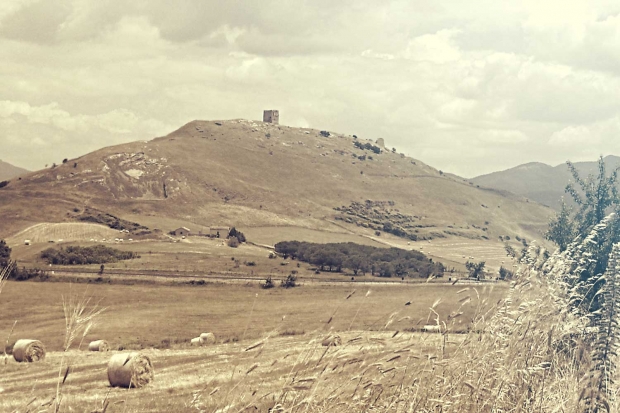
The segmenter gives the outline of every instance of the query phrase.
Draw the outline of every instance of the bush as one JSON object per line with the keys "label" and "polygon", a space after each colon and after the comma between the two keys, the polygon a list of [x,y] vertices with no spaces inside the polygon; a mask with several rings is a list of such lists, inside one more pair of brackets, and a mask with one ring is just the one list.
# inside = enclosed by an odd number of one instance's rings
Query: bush
{"label": "bush", "polygon": [[0,181],[0,188],[6,187],[8,185],[10,181],[6,180],[2,181]]}
{"label": "bush", "polygon": [[363,150],[369,150],[375,153],[376,154],[380,154],[381,150],[378,146],[373,145],[367,142],[366,143],[362,143],[358,141],[354,141],[353,143],[355,147],[356,147]]}
{"label": "bush", "polygon": [[275,287],[275,285],[273,282],[271,277],[269,276],[261,286],[261,288],[265,289],[269,289]]}
{"label": "bush", "polygon": [[286,288],[292,288],[297,286],[296,283],[296,281],[297,277],[292,274],[291,274],[287,276],[286,280],[282,280],[281,283],[281,287]]}
{"label": "bush", "polygon": [[227,242],[228,247],[237,248],[240,244],[239,240],[235,237],[230,237]]}
{"label": "bush", "polygon": [[24,267],[20,269],[16,267],[9,276],[9,279],[16,281],[25,281],[29,280],[38,279],[43,281],[49,278],[48,272],[37,268],[32,269],[28,269]]}
{"label": "bush", "polygon": [[514,274],[513,272],[509,270],[502,266],[501,266],[499,270],[499,278],[502,280],[509,280],[513,278]]}
{"label": "bush", "polygon": [[228,234],[227,238],[236,237],[239,243],[241,243],[246,242],[246,238],[244,234],[241,232],[235,229],[235,227],[232,227]]}

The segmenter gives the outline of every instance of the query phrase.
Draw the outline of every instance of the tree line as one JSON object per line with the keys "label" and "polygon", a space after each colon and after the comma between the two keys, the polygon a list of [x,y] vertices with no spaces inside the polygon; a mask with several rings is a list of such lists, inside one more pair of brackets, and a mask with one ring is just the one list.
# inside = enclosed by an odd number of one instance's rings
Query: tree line
{"label": "tree line", "polygon": [[71,246],[59,249],[49,248],[41,252],[41,257],[50,264],[59,265],[73,265],[100,264],[135,258],[139,258],[139,254],[128,251],[123,251],[102,245],[97,245],[89,247]]}
{"label": "tree line", "polygon": [[352,271],[354,275],[369,273],[374,276],[385,277],[419,277],[426,278],[430,276],[442,277],[445,269],[441,263],[434,262],[418,251],[408,251],[397,248],[381,248],[353,243],[331,243],[323,244],[295,241],[283,241],[275,245],[276,252],[283,255],[285,259],[289,257],[314,265],[319,271],[342,272],[346,269]]}

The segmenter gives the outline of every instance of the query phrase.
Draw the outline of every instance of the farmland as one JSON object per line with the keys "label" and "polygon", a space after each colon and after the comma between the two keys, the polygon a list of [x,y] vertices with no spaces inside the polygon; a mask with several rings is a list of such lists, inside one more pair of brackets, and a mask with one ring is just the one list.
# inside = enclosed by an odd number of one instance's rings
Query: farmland
{"label": "farmland", "polygon": [[[238,384],[245,392],[260,391],[261,397],[286,386],[287,375],[301,359],[318,361],[324,350],[317,341],[332,331],[353,342],[329,354],[328,360],[335,361],[338,357],[363,357],[368,363],[406,345],[420,354],[439,345],[435,335],[420,332],[422,325],[436,323],[435,317],[450,324],[454,330],[462,329],[480,308],[495,302],[506,293],[504,284],[461,291],[463,286],[429,284],[379,285],[354,289],[355,285],[306,285],[292,289],[261,290],[256,285],[222,284],[207,284],[203,286],[111,285],[95,285],[56,283],[10,282],[3,291],[0,303],[0,334],[6,336],[17,319],[11,339],[36,338],[44,341],[50,354],[44,362],[29,365],[15,363],[12,359],[1,367],[0,389],[6,397],[0,404],[2,410],[16,409],[36,397],[42,400],[54,394],[64,332],[62,298],[69,295],[86,296],[106,309],[94,327],[83,339],[84,344],[99,337],[108,340],[114,349],[144,349],[154,362],[157,378],[151,387],[134,392],[111,390],[111,401],[125,400],[125,404],[108,411],[185,411],[196,396],[201,403],[212,408],[225,406],[225,390],[213,397],[207,397],[215,388]],[[105,368],[109,355],[89,353],[75,349],[68,354],[74,367],[65,389],[67,406],[81,409],[98,407],[110,390],[106,381]],[[195,349],[189,348],[189,339],[204,331],[215,332],[217,345]],[[449,315],[457,310],[464,295],[474,299],[458,320],[449,321]],[[261,348],[254,352],[245,351],[251,344],[263,341]],[[28,382],[32,392],[24,392],[19,382]],[[267,397],[258,404],[264,406],[275,401]],[[256,364],[255,372],[244,374]],[[230,377],[234,371],[238,375],[236,379]]]}
{"label": "farmland", "polygon": [[29,227],[6,239],[9,244],[22,244],[25,240],[29,240],[34,243],[62,242],[63,240],[72,241],[86,241],[108,239],[113,239],[118,236],[118,232],[106,226],[88,223],[41,223]]}
{"label": "farmland", "polygon": [[[455,293],[463,287],[459,285],[420,284],[376,285],[359,287],[353,284],[327,286],[310,284],[298,288],[262,290],[255,283],[247,284],[210,283],[203,286],[170,286],[163,288],[158,285],[111,285],[22,282],[10,282],[3,291],[0,306],[0,331],[4,332],[18,320],[13,337],[33,336],[44,338],[49,350],[60,350],[64,332],[64,319],[62,309],[62,297],[74,294],[92,296],[92,300],[107,308],[89,339],[98,336],[104,337],[116,348],[138,349],[161,345],[162,340],[185,343],[201,331],[214,331],[220,341],[235,341],[243,338],[257,338],[274,331],[301,331],[309,333],[322,327],[335,311],[337,315],[330,325],[336,330],[380,330],[390,314],[399,311],[399,318],[410,317],[398,323],[392,323],[391,330],[418,329],[426,323],[434,300],[442,299],[435,309],[444,320],[461,297]],[[506,284],[494,284],[490,286],[478,286],[479,293],[496,301],[505,291]],[[16,317],[12,308],[28,308],[28,312]],[[352,291],[356,292],[349,300],[343,300]]]}

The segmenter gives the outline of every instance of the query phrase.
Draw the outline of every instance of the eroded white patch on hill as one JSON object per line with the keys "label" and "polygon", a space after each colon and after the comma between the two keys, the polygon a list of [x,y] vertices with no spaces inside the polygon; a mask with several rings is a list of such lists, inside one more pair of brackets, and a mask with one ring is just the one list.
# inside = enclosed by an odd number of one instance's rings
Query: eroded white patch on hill
{"label": "eroded white patch on hill", "polygon": [[132,169],[124,171],[125,174],[133,178],[138,179],[144,174],[144,171],[136,169]]}

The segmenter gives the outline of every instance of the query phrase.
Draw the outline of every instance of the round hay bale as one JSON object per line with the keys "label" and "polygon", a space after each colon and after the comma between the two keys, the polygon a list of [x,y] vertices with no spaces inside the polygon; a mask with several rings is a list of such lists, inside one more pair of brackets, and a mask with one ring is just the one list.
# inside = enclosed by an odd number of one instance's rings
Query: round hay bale
{"label": "round hay bale", "polygon": [[202,333],[200,336],[203,342],[203,344],[208,344],[209,342],[214,343],[215,343],[215,335],[212,333]]}
{"label": "round hay bale", "polygon": [[441,333],[440,326],[438,325],[426,325],[421,329],[425,332]]}
{"label": "round hay bale", "polygon": [[89,351],[93,351],[106,352],[110,350],[110,347],[107,341],[103,340],[97,340],[91,342],[88,347]]}
{"label": "round hay bale", "polygon": [[203,343],[203,341],[201,337],[197,337],[192,339],[191,338],[190,345],[195,346],[201,346]]}
{"label": "round hay bale", "polygon": [[337,335],[328,335],[322,342],[322,346],[338,346],[342,344],[341,336]]}
{"label": "round hay bale", "polygon": [[18,362],[31,362],[44,361],[46,353],[45,347],[42,342],[38,340],[28,339],[19,339],[15,344],[13,348],[13,355],[14,359]]}
{"label": "round hay bale", "polygon": [[108,377],[111,387],[139,388],[144,386],[151,382],[154,378],[154,370],[150,358],[143,354],[136,352],[116,354],[112,356],[108,364]]}

